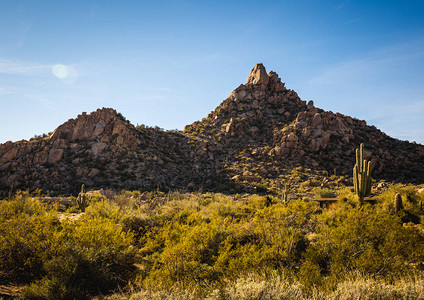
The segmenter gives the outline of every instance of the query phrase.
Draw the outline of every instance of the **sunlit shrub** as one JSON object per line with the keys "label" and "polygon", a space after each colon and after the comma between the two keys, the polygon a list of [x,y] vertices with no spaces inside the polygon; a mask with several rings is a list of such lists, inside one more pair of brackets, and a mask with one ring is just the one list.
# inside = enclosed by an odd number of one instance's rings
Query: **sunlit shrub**
{"label": "sunlit shrub", "polygon": [[19,198],[8,202],[0,202],[0,274],[7,280],[27,282],[33,283],[24,290],[23,299],[52,299],[75,298],[82,299],[100,292],[106,292],[120,285],[126,285],[128,280],[133,276],[136,256],[136,250],[133,245],[133,237],[131,233],[125,232],[117,222],[118,218],[118,212],[106,203],[97,203],[88,207],[87,212],[75,220],[71,219],[58,220],[56,206],[51,207],[34,200]]}
{"label": "sunlit shrub", "polygon": [[336,196],[336,192],[333,190],[328,188],[324,188],[316,187],[318,188],[314,188],[313,191],[316,198],[335,198]]}
{"label": "sunlit shrub", "polygon": [[314,252],[321,253],[325,249],[325,255],[330,262],[329,270],[334,277],[338,277],[353,271],[359,271],[365,274],[398,274],[411,266],[404,262],[420,262],[424,256],[424,240],[416,228],[402,226],[400,219],[396,216],[370,208],[366,209],[353,209],[340,211],[331,224],[322,227],[318,238],[314,246],[308,249],[308,255],[317,264],[323,263],[319,260],[323,255],[310,254]]}
{"label": "sunlit shrub", "polygon": [[35,200],[31,200],[25,196],[19,195],[16,200],[8,202],[0,200],[0,276],[7,277],[4,279],[18,281],[27,282],[45,273],[43,266],[43,261],[48,258],[51,252],[55,238],[55,232],[61,229],[56,213],[55,207],[50,207]]}

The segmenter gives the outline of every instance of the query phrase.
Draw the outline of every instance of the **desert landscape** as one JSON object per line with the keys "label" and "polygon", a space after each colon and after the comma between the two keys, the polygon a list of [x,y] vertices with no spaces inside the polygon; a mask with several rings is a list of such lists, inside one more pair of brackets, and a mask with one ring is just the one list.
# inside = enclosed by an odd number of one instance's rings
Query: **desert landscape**
{"label": "desert landscape", "polygon": [[[212,300],[261,299],[424,299],[424,149],[422,131],[422,53],[420,33],[424,11],[422,3],[360,5],[353,0],[340,4],[324,1],[322,5],[279,1],[262,4],[246,2],[244,8],[235,2],[197,4],[185,2],[110,4],[91,3],[57,4],[48,7],[20,2],[9,6],[11,14],[4,22],[10,24],[21,18],[25,30],[44,37],[55,36],[70,48],[53,53],[33,43],[29,35],[16,41],[13,47],[0,40],[0,98],[2,109],[0,140],[0,299],[95,299],[99,300],[148,299]],[[278,34],[302,15],[311,17],[303,19],[306,30],[296,21],[293,36]],[[263,13],[274,22],[272,27],[266,18],[252,26],[251,19]],[[300,95],[317,92],[319,101],[305,100]],[[252,37],[269,42],[269,49],[252,42]],[[325,36],[324,42],[314,38],[316,25]],[[234,30],[239,34],[226,44],[226,32]],[[156,63],[153,67],[139,52],[141,48]],[[33,63],[24,62],[26,50],[32,53]],[[215,49],[206,37],[223,42]],[[79,63],[59,63],[62,54],[69,59]],[[309,64],[311,60],[327,59],[327,64]],[[42,127],[46,132],[26,138]],[[388,29],[396,25],[402,37]],[[295,91],[288,82],[306,89]],[[220,50],[234,44],[244,47]],[[294,54],[277,60],[283,52]],[[216,91],[225,96],[216,100]],[[65,43],[79,40],[73,47]],[[375,18],[363,17],[370,11]],[[363,43],[356,43],[359,32]],[[348,43],[348,50],[337,43]],[[332,112],[344,108],[347,113]],[[215,54],[205,53],[214,48]]]}
{"label": "desert landscape", "polygon": [[85,113],[64,123],[47,136],[1,145],[0,162],[3,199],[1,203],[1,266],[5,295],[20,295],[25,298],[80,299],[108,293],[119,287],[123,292],[102,298],[109,299],[352,299],[356,298],[409,299],[423,297],[424,221],[424,187],[423,182],[424,146],[393,139],[364,121],[316,108],[313,103],[301,100],[295,91],[287,89],[275,72],[267,73],[263,64],[256,64],[245,82],[203,120],[186,126],[184,131],[166,131],[145,126],[134,126],[112,108],[103,108],[89,114]]}

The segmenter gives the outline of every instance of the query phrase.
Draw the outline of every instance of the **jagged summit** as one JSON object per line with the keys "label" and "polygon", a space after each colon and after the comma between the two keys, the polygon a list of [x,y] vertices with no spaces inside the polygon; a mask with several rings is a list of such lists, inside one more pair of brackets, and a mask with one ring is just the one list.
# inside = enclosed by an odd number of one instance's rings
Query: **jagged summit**
{"label": "jagged summit", "polygon": [[[317,111],[312,105],[308,105],[300,99],[296,92],[286,89],[284,85],[276,72],[272,71],[267,74],[264,65],[259,63],[255,65],[248,76],[246,84],[242,84],[237,88],[212,112],[204,119],[200,122],[196,122],[185,127],[185,132],[203,136],[204,138],[221,140],[225,144],[232,145],[236,148],[240,146],[244,147],[245,143],[234,142],[239,139],[246,140],[249,144],[257,146],[268,144],[273,137],[274,133],[273,131],[277,124],[289,124],[295,119],[298,112],[304,110],[309,109]],[[211,131],[215,132],[214,137],[209,134]]]}
{"label": "jagged summit", "polygon": [[267,74],[265,68],[262,63],[257,63],[254,67],[249,74],[248,79],[247,77],[246,85],[262,85],[263,87],[267,87],[273,90],[283,90],[285,89],[284,85],[276,72],[272,71]]}
{"label": "jagged summit", "polygon": [[247,79],[246,85],[247,84],[260,84],[267,85],[269,80],[269,76],[267,75],[265,67],[264,68],[263,64],[259,63],[258,65],[257,63],[251,71]]}

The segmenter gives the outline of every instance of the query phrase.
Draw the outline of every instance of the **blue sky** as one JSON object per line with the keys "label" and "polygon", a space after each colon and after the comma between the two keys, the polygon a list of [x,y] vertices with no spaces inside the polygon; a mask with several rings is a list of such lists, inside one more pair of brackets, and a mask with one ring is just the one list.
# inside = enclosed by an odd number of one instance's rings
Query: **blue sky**
{"label": "blue sky", "polygon": [[184,125],[203,118],[226,98],[234,88],[245,82],[252,67],[259,62],[263,62],[268,71],[275,70],[289,89],[295,90],[303,100],[314,100],[316,106],[362,119],[394,137],[424,144],[424,0],[382,1],[319,1],[315,0],[279,1],[105,1],[39,1],[0,0],[0,143],[30,138],[36,135],[52,131],[59,125],[85,111],[90,112],[101,107],[113,107],[134,124],[142,124],[170,129],[183,129]]}

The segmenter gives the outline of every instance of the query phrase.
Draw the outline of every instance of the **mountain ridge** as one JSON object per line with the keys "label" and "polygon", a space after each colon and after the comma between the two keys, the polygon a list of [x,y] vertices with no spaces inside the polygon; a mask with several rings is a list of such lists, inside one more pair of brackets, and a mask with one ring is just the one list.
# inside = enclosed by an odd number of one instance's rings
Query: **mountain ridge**
{"label": "mountain ridge", "polygon": [[424,166],[424,146],[394,139],[362,120],[316,108],[313,102],[301,100],[296,92],[286,88],[276,72],[267,73],[263,64],[256,64],[249,74],[246,83],[239,86],[213,111],[203,119],[186,126],[183,131],[166,131],[143,126],[135,127],[114,109],[108,108],[99,109],[89,114],[83,113],[59,126],[50,136],[29,141],[0,143],[0,192],[4,194],[12,189],[48,189],[62,193],[75,193],[82,183],[94,188],[131,189],[149,189],[200,188],[208,190],[244,190],[271,189],[282,182],[297,184],[303,179],[293,181],[292,171],[300,167],[322,177],[326,174],[333,173],[344,176],[343,182],[348,183],[354,159],[353,153],[360,143],[365,143],[366,156],[371,159],[374,178],[423,183],[424,177],[421,171]]}

